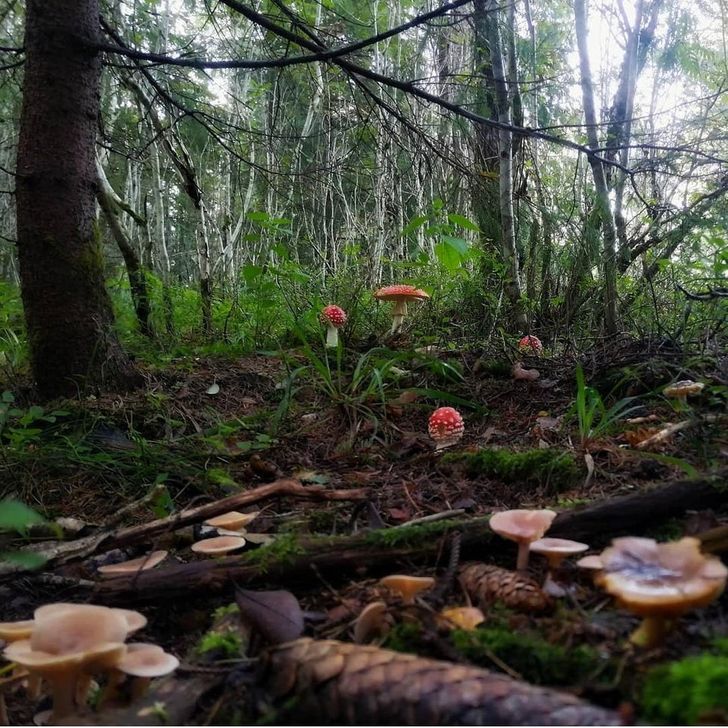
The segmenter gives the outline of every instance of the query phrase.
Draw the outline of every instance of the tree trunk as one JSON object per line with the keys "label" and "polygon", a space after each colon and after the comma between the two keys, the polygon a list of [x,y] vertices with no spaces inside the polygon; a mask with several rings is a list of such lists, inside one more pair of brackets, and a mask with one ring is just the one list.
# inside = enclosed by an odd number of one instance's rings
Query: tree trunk
{"label": "tree trunk", "polygon": [[[604,320],[605,332],[609,337],[617,334],[616,293],[616,230],[603,163],[591,154],[589,160],[593,175],[596,193],[597,206],[600,212],[603,244],[602,267],[604,282]],[[582,93],[588,146],[595,150],[599,148],[597,133],[597,121],[595,109],[593,87],[589,59],[585,0],[575,0],[574,6],[576,33],[580,64]]]}
{"label": "tree trunk", "polygon": [[26,7],[24,91],[20,125],[17,166],[17,234],[22,296],[24,305],[33,374],[43,397],[74,395],[86,387],[125,388],[138,383],[139,376],[114,335],[111,302],[104,286],[103,264],[99,242],[95,234],[96,204],[95,138],[99,112],[100,56],[79,44],[79,39],[96,42],[99,12],[99,0],[28,0]]}

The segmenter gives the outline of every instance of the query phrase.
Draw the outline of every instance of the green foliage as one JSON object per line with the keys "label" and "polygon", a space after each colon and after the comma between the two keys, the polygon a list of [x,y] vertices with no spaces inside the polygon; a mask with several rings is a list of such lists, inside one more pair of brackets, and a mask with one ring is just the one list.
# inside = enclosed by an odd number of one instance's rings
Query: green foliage
{"label": "green foliage", "polygon": [[[14,531],[21,535],[25,534],[29,526],[36,524],[44,523],[45,519],[36,512],[18,500],[7,499],[0,502],[0,531]],[[45,559],[36,554],[16,552],[0,552],[0,562],[8,561],[27,569],[37,568],[45,564]]]}
{"label": "green foliage", "polygon": [[42,406],[34,405],[27,408],[14,407],[15,397],[12,392],[4,391],[0,399],[0,444],[18,450],[26,449],[31,445],[36,445],[48,424],[55,424],[58,418],[68,416],[68,412],[64,410],[54,410],[47,412]]}
{"label": "green foliage", "polygon": [[240,657],[244,648],[244,642],[240,632],[231,627],[221,631],[211,631],[204,634],[200,639],[195,649],[199,655],[205,655],[209,653],[214,652],[217,659],[231,659]]}
{"label": "green foliage", "polygon": [[697,723],[724,724],[728,721],[728,656],[721,655],[701,654],[654,668],[647,674],[641,696],[640,705],[643,718],[653,723],[679,725],[693,725]]}
{"label": "green foliage", "polygon": [[305,549],[300,545],[297,535],[293,533],[282,533],[276,537],[273,542],[251,551],[245,553],[243,557],[244,562],[256,566],[263,574],[272,564],[291,563],[299,556],[305,553]]}
{"label": "green foliage", "polygon": [[591,440],[605,435],[610,432],[619,420],[627,417],[640,408],[631,404],[635,399],[630,397],[621,399],[607,409],[598,390],[586,385],[583,371],[580,365],[576,366],[576,381],[577,385],[576,398],[574,404],[567,415],[567,419],[576,419],[580,441],[582,449],[587,450]]}
{"label": "green foliage", "polygon": [[558,492],[574,486],[583,476],[573,453],[551,449],[537,449],[521,452],[502,449],[483,449],[473,453],[452,453],[444,456],[443,461],[462,462],[469,477],[476,478],[481,475],[495,477],[505,482],[519,485],[524,487],[539,486],[548,488],[549,492]]}

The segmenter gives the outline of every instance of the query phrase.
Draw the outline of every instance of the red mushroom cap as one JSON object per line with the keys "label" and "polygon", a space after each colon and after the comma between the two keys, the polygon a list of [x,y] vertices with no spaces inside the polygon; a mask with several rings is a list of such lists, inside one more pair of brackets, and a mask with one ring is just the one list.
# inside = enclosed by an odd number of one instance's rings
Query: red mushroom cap
{"label": "red mushroom cap", "polygon": [[322,309],[320,316],[322,323],[338,328],[344,325],[347,319],[347,314],[342,308],[336,305],[328,305]]}
{"label": "red mushroom cap", "polygon": [[526,335],[519,340],[518,345],[519,352],[528,353],[539,354],[542,352],[543,348],[541,341],[536,336],[530,335]]}
{"label": "red mushroom cap", "polygon": [[461,438],[464,432],[464,422],[462,417],[458,411],[451,407],[441,407],[434,411],[429,419],[428,426],[429,435],[435,442],[438,446],[442,447],[453,444]]}
{"label": "red mushroom cap", "polygon": [[423,290],[415,288],[414,286],[403,284],[399,284],[382,287],[374,293],[374,297],[380,300],[391,301],[405,300],[426,299],[430,298],[429,294]]}

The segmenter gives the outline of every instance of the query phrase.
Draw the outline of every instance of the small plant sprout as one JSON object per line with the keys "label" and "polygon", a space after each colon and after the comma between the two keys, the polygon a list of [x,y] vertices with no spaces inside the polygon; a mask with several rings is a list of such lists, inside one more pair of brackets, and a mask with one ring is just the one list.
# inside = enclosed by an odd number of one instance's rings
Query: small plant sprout
{"label": "small plant sprout", "polygon": [[515,362],[511,371],[513,379],[517,381],[534,381],[539,378],[540,374],[538,370],[534,369],[525,369],[521,362]]}
{"label": "small plant sprout", "polygon": [[569,556],[584,552],[589,548],[587,544],[566,539],[545,537],[530,543],[530,551],[544,555],[548,561],[549,569],[542,589],[549,595],[555,597],[562,597],[566,595],[566,589],[557,582],[555,577],[563,561]]}
{"label": "small plant sprout", "polygon": [[540,355],[543,351],[543,346],[540,340],[536,336],[530,335],[526,335],[519,340],[518,347],[519,352],[526,355]]}
{"label": "small plant sprout", "polygon": [[344,326],[347,320],[347,315],[343,309],[336,305],[328,305],[322,309],[320,316],[321,323],[327,326],[326,348],[336,348],[338,345],[338,329]]}
{"label": "small plant sprout", "polygon": [[386,301],[393,301],[395,305],[392,312],[393,318],[393,323],[389,333],[393,335],[397,333],[401,330],[404,319],[407,313],[407,303],[410,301],[425,300],[430,298],[428,293],[413,286],[401,284],[386,286],[381,288],[374,293],[374,297],[379,300]]}
{"label": "small plant sprout", "polygon": [[458,411],[451,407],[441,407],[434,411],[430,417],[428,423],[428,431],[430,436],[436,445],[436,451],[456,444],[462,438],[464,431],[464,422],[462,417]]}
{"label": "small plant sprout", "polygon": [[612,540],[611,546],[600,554],[601,569],[595,573],[595,582],[615,598],[620,606],[643,618],[641,625],[629,638],[633,644],[647,648],[659,646],[674,625],[675,620],[690,610],[708,605],[719,596],[725,586],[728,570],[717,557],[703,555],[700,550],[700,540],[686,537],[674,542],[660,543],[648,538],[625,537]]}
{"label": "small plant sprout", "polygon": [[492,516],[489,522],[490,528],[496,533],[504,538],[518,542],[517,571],[522,572],[527,569],[529,556],[529,548],[531,543],[542,538],[544,534],[550,527],[553,520],[557,515],[554,511],[546,509],[538,510],[515,509],[497,513]]}

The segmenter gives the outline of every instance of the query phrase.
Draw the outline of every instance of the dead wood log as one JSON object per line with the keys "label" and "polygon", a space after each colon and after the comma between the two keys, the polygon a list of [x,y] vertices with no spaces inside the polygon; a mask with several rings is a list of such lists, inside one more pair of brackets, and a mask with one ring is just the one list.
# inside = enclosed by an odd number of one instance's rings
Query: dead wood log
{"label": "dead wood log", "polygon": [[[136,575],[97,582],[93,590],[93,598],[103,602],[130,601],[139,602],[187,595],[201,591],[213,591],[230,587],[231,580],[246,584],[263,581],[275,583],[310,580],[314,568],[324,573],[340,574],[364,566],[371,569],[391,568],[404,561],[429,559],[442,551],[440,537],[456,531],[460,533],[463,556],[483,559],[483,547],[488,543],[488,552],[494,554],[513,547],[489,531],[486,517],[471,519],[436,522],[427,526],[420,537],[402,538],[397,547],[376,538],[376,533],[337,538],[301,538],[290,552],[276,556],[274,548],[269,551],[270,559],[262,559],[256,554],[229,557],[213,561],[201,561],[159,568]],[[593,545],[623,533],[638,534],[667,518],[677,515],[688,509],[709,507],[728,502],[728,469],[704,478],[676,481],[638,493],[611,499],[580,509],[558,514],[548,535],[585,540]],[[404,524],[396,529],[403,535],[408,528]]]}
{"label": "dead wood log", "polygon": [[285,722],[327,724],[367,725],[622,725],[618,713],[589,704],[569,694],[530,685],[483,669],[399,653],[372,646],[355,645],[331,640],[320,641],[304,638],[271,649],[264,657],[258,685],[270,702],[277,723]]}
{"label": "dead wood log", "polygon": [[[34,553],[41,555],[46,559],[45,570],[104,551],[144,542],[150,542],[159,536],[238,508],[248,506],[273,497],[293,497],[321,501],[352,501],[365,499],[370,491],[366,489],[334,490],[321,486],[305,486],[296,479],[283,478],[271,483],[210,503],[150,522],[114,530],[109,530],[69,542],[62,542],[49,547],[45,546],[41,549],[33,549]],[[0,579],[26,572],[25,568],[9,563],[2,563],[0,567]]]}

